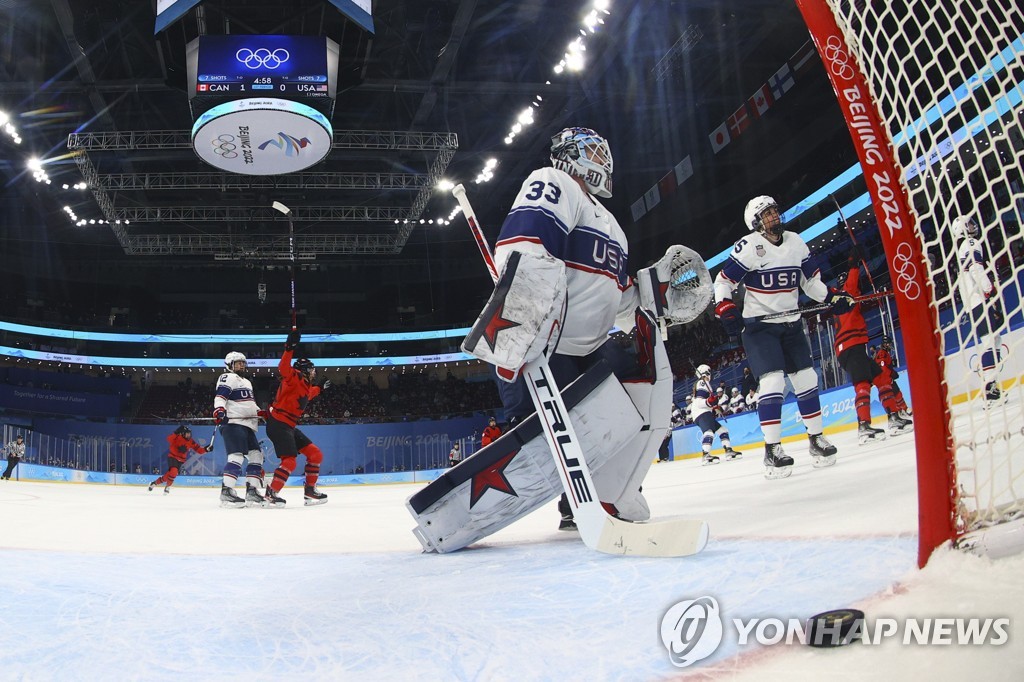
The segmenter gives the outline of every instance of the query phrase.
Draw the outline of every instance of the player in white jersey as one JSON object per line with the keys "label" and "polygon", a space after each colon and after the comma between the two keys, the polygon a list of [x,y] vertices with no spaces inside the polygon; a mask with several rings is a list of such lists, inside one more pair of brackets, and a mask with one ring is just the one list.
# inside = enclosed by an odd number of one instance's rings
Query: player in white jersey
{"label": "player in white jersey", "polygon": [[975,221],[967,217],[959,217],[953,221],[951,228],[954,238],[961,241],[957,249],[958,265],[957,287],[964,307],[969,312],[973,330],[982,347],[981,364],[986,400],[990,402],[999,400],[1001,396],[997,375],[997,367],[1001,359],[1001,345],[1000,328],[1003,323],[1003,315],[997,289],[990,274],[981,239],[981,229]]}
{"label": "player in white jersey", "polygon": [[[797,310],[800,289],[814,300],[831,304],[833,312],[841,314],[850,310],[853,300],[845,293],[829,289],[820,279],[820,272],[812,263],[808,247],[798,234],[784,230],[777,203],[769,196],[757,196],[748,203],[744,212],[744,220],[751,234],[738,240],[715,280],[715,313],[730,336],[740,335],[750,366],[759,386],[758,413],[766,445],[765,476],[770,479],[788,477],[792,471],[793,459],[784,453],[781,444],[781,415],[786,376],[790,378],[809,439],[809,448],[816,468],[835,464],[836,447],[823,437],[817,375],[813,367],[809,344]],[[732,294],[741,283],[746,286],[742,313],[732,300]],[[759,317],[792,311],[768,321]]]}
{"label": "player in white jersey", "polygon": [[710,454],[714,438],[718,436],[725,451],[726,459],[734,459],[742,455],[732,448],[729,434],[726,428],[716,420],[716,412],[721,413],[718,394],[711,386],[711,371],[709,366],[701,363],[696,370],[697,381],[693,388],[693,419],[703,433],[702,444],[703,455],[702,464],[716,464],[720,461],[718,457]]}
{"label": "player in white jersey", "polygon": [[740,391],[738,387],[733,387],[731,391],[730,405],[730,409],[733,414],[742,413],[745,409],[746,405],[744,396],[740,394]]}
{"label": "player in white jersey", "polygon": [[[246,375],[247,363],[245,355],[232,351],[225,358],[226,372],[219,377],[216,388],[213,416],[215,424],[219,427],[227,454],[227,461],[222,476],[221,504],[226,507],[263,506],[263,497],[260,490],[264,485],[263,454],[256,436],[258,421],[264,414],[255,401],[251,382]],[[245,500],[235,492],[234,486],[242,470],[242,464],[248,458],[246,470],[247,494]]]}

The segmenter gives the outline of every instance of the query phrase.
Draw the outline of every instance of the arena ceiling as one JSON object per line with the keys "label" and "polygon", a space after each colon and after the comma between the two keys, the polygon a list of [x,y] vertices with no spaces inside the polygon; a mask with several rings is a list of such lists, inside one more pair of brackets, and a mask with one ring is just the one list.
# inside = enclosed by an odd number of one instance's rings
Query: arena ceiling
{"label": "arena ceiling", "polygon": [[[456,202],[433,186],[439,176],[465,183],[490,237],[494,236],[524,176],[545,162],[549,135],[568,125],[592,126],[610,139],[615,157],[616,195],[608,202],[633,241],[634,269],[659,254],[669,240],[687,243],[710,255],[742,230],[731,193],[727,209],[717,204],[681,218],[652,220],[638,233],[630,218],[630,204],[689,148],[707,145],[707,134],[808,36],[791,0],[611,0],[603,23],[587,39],[586,68],[574,74],[552,72],[593,3],[577,0],[373,0],[374,35],[368,34],[323,0],[208,0],[161,34],[154,36],[155,3],[136,0],[0,0],[3,35],[0,66],[0,109],[12,115],[24,142],[2,139],[3,245],[28,277],[56,277],[85,268],[100,273],[206,266],[212,283],[238,267],[261,268],[288,261],[286,220],[269,207],[276,200],[294,208],[297,251],[305,262],[332,267],[332,279],[351,278],[344,290],[368,287],[367,272],[401,271],[410,290],[417,280],[429,284],[431,296],[465,299],[447,314],[454,323],[487,296],[488,281],[460,217],[447,225],[418,221],[448,218]],[[196,36],[228,33],[326,35],[340,44],[340,87],[333,111],[334,147],[324,162],[302,173],[282,176],[237,176],[216,170],[198,159],[187,140],[193,120],[185,90],[185,45]],[[503,142],[517,116],[540,95],[534,121],[510,145]],[[750,157],[714,158],[719,177],[744,172]],[[30,154],[42,159],[52,184],[36,183],[24,164]],[[490,158],[497,162],[492,181],[478,185],[472,182]]]}

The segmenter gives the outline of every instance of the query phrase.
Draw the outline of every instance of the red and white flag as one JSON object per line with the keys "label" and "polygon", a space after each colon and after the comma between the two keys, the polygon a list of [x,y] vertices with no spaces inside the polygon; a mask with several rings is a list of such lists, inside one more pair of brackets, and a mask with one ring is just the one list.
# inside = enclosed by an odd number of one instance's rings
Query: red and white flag
{"label": "red and white flag", "polygon": [[768,83],[764,83],[758,91],[748,99],[749,110],[754,118],[758,118],[766,112],[770,108],[774,101],[772,95],[771,88]]}
{"label": "red and white flag", "polygon": [[751,120],[747,112],[745,103],[731,116],[727,120],[730,132],[733,137],[739,136],[750,125]]}
{"label": "red and white flag", "polygon": [[718,153],[723,148],[728,145],[731,140],[728,123],[724,122],[709,135],[709,139],[714,153]]}

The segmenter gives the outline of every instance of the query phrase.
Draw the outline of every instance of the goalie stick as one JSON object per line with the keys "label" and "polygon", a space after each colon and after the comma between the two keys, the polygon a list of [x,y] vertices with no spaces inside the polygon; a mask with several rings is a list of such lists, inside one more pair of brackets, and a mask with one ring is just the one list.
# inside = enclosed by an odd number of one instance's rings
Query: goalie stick
{"label": "goalie stick", "polygon": [[[607,513],[597,497],[589,467],[557,384],[551,374],[546,355],[542,354],[539,358],[527,363],[522,372],[561,481],[573,513],[581,538],[586,546],[602,553],[644,556],[685,556],[699,553],[707,544],[709,532],[707,523],[702,520],[671,518],[645,522],[631,522],[614,517]],[[497,281],[498,273],[487,242],[463,187],[460,183],[451,191],[462,208],[493,281]]]}

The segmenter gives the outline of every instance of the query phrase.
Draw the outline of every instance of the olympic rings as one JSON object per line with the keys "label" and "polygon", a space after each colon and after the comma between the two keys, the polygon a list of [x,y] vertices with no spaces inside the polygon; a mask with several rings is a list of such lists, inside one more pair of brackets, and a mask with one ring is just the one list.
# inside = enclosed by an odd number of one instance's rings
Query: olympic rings
{"label": "olympic rings", "polygon": [[289,52],[283,48],[279,48],[272,51],[266,48],[259,48],[255,50],[247,48],[241,48],[236,53],[236,60],[243,64],[250,69],[257,69],[263,67],[273,70],[279,67],[290,58]]}
{"label": "olympic rings", "polygon": [[210,141],[214,148],[214,153],[228,159],[237,158],[238,154],[236,151],[238,145],[234,144],[235,136],[225,133]]}
{"label": "olympic rings", "polygon": [[912,252],[911,248],[906,242],[901,242],[897,247],[891,263],[891,267],[896,276],[896,288],[909,300],[917,300],[921,295],[921,287],[917,281],[918,275],[916,265],[911,261]]}
{"label": "olympic rings", "polygon": [[837,35],[832,35],[827,40],[824,47],[824,56],[830,64],[830,70],[835,76],[844,80],[849,81],[853,79],[855,74],[854,68],[850,63],[850,57],[843,47],[841,39]]}

